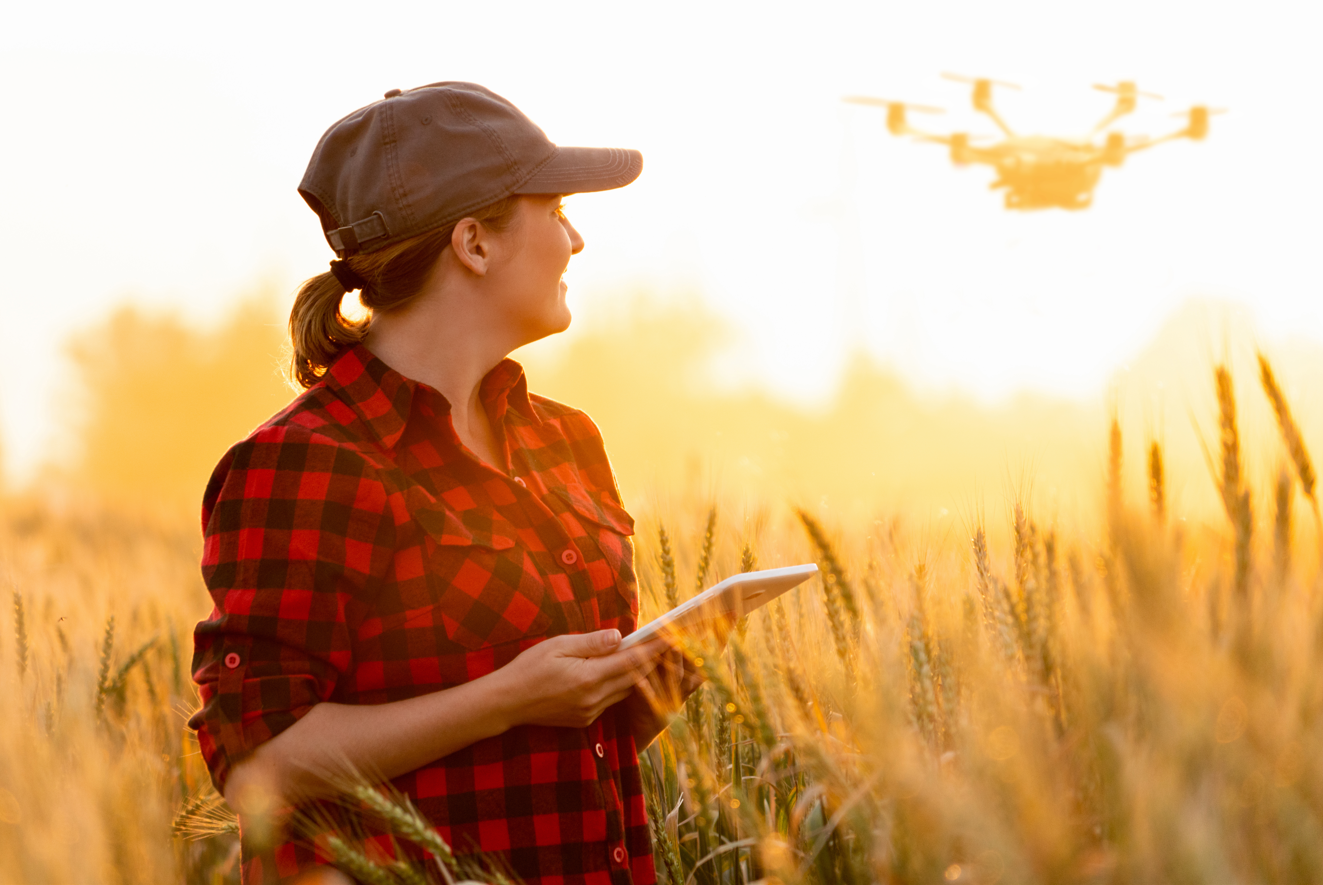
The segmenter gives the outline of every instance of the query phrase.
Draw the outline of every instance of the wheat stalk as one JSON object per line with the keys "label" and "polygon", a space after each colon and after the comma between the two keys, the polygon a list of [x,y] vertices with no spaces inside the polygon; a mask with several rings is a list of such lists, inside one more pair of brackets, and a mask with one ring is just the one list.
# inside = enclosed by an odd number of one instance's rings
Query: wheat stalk
{"label": "wheat stalk", "polygon": [[818,718],[813,700],[808,688],[800,677],[798,669],[800,661],[797,649],[790,634],[788,621],[781,599],[777,599],[772,604],[775,626],[774,632],[777,645],[781,676],[795,701],[806,724],[815,722]]}
{"label": "wheat stalk", "polygon": [[1284,467],[1279,470],[1275,488],[1274,505],[1274,561],[1276,574],[1279,583],[1284,580],[1290,568],[1292,516],[1291,512],[1294,483],[1288,471]]}
{"label": "wheat stalk", "polygon": [[18,590],[14,590],[12,595],[15,621],[14,625],[16,642],[16,664],[20,680],[24,678],[27,670],[29,649],[23,596]]}
{"label": "wheat stalk", "polygon": [[757,566],[757,558],[752,546],[749,542],[745,542],[742,549],[740,569],[741,573],[746,573],[756,570]]}
{"label": "wheat stalk", "polygon": [[209,787],[188,798],[172,820],[171,831],[175,837],[195,841],[227,835],[237,835],[239,831],[239,821],[224,800]]}
{"label": "wheat stalk", "polygon": [[717,509],[715,505],[710,508],[707,518],[696,574],[695,589],[696,594],[706,589],[705,583],[712,564],[712,559],[715,543],[717,515]]}
{"label": "wheat stalk", "polygon": [[[155,646],[157,640],[154,636],[135,650],[117,670],[114,676],[108,679],[104,687],[97,690],[100,696],[117,698],[117,704],[122,704],[128,676],[133,667],[143,660],[148,651]],[[147,683],[150,687],[150,679]]]}
{"label": "wheat stalk", "polygon": [[909,579],[914,598],[914,608],[908,625],[913,671],[917,684],[916,712],[934,748],[944,748],[947,734],[947,711],[944,702],[946,694],[942,681],[942,675],[951,676],[943,652],[934,634],[927,607],[928,579],[926,564],[920,563],[914,567]]}
{"label": "wheat stalk", "polygon": [[391,870],[376,863],[337,834],[326,834],[323,838],[336,864],[353,878],[364,885],[397,885],[398,880]]}
{"label": "wheat stalk", "polygon": [[1017,501],[1013,511],[1014,560],[1015,582],[1012,593],[1008,598],[1014,623],[1021,656],[1026,663],[1032,663],[1035,646],[1030,618],[1030,594],[1034,580],[1034,561],[1035,529],[1029,521],[1022,505]]}
{"label": "wheat stalk", "polygon": [[1107,497],[1109,528],[1113,545],[1119,543],[1124,500],[1123,495],[1123,485],[1122,462],[1123,457],[1121,428],[1118,417],[1114,414],[1110,424],[1108,452]]}
{"label": "wheat stalk", "polygon": [[100,657],[95,702],[95,716],[100,720],[104,714],[104,707],[109,686],[111,661],[113,649],[115,630],[115,620],[114,615],[109,615],[104,629]]}
{"label": "wheat stalk", "polygon": [[1234,587],[1237,600],[1243,603],[1247,601],[1253,524],[1249,490],[1245,487],[1233,381],[1230,373],[1224,365],[1217,365],[1214,373],[1219,412],[1220,445],[1222,469],[1220,491],[1224,506],[1235,533],[1235,558]]}
{"label": "wheat stalk", "polygon": [[741,642],[736,641],[730,644],[733,662],[737,671],[742,677],[741,681],[754,720],[753,727],[760,743],[765,750],[770,750],[776,743],[775,733],[771,726],[771,716],[765,700],[763,689],[757,668],[753,666],[745,652]]}
{"label": "wheat stalk", "polygon": [[819,555],[825,567],[826,575],[824,582],[828,587],[829,595],[833,593],[838,594],[854,625],[860,624],[860,614],[853,588],[831,542],[820,523],[806,511],[801,508],[796,511]]}
{"label": "wheat stalk", "polygon": [[676,569],[669,536],[664,525],[659,522],[658,529],[660,550],[659,559],[663,577],[663,582],[668,609],[673,609],[679,605],[678,588],[676,577]]}
{"label": "wheat stalk", "polygon": [[350,796],[362,803],[389,825],[392,830],[425,850],[432,855],[444,872],[448,872],[446,868],[454,862],[454,856],[451,848],[428,821],[416,810],[407,796],[397,794],[385,795],[375,786],[365,783],[354,783],[345,792]]}
{"label": "wheat stalk", "polygon": [[938,747],[941,737],[938,722],[937,701],[931,659],[927,644],[924,640],[922,623],[917,613],[911,613],[906,630],[906,643],[910,653],[908,659],[909,666],[911,711],[916,726],[932,748]]}
{"label": "wheat stalk", "polygon": [[972,541],[975,563],[976,585],[982,604],[984,624],[989,634],[996,642],[997,647],[1008,664],[1016,660],[1016,631],[1014,617],[1010,604],[1010,595],[1003,583],[992,574],[989,562],[989,557],[984,527],[979,526]]}
{"label": "wheat stalk", "polygon": [[[667,830],[666,815],[659,799],[661,789],[655,786],[645,791],[648,817],[655,852],[660,854],[662,862],[660,873],[664,874],[665,885],[683,885],[684,879],[681,861],[677,853],[676,848]],[[651,761],[647,753],[640,753],[639,757],[640,765],[652,769]]]}
{"label": "wheat stalk", "polygon": [[1162,449],[1158,441],[1153,441],[1150,446],[1148,464],[1149,490],[1149,498],[1151,511],[1155,519],[1159,522],[1164,521],[1166,512],[1165,472]]}
{"label": "wheat stalk", "polygon": [[1317,519],[1319,510],[1316,494],[1317,477],[1309,454],[1298,426],[1267,358],[1261,352],[1257,354],[1260,371],[1261,383],[1273,409],[1282,438],[1300,480],[1303,493],[1309,501]]}

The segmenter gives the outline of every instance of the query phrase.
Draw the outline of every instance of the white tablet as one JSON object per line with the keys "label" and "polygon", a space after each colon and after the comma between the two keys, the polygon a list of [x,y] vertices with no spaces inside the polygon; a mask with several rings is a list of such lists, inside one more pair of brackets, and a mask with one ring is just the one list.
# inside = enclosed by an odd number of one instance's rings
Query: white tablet
{"label": "white tablet", "polygon": [[619,647],[623,650],[669,632],[682,632],[696,630],[704,624],[730,617],[736,618],[745,616],[818,573],[818,567],[813,563],[737,574],[724,580],[645,625],[623,639]]}

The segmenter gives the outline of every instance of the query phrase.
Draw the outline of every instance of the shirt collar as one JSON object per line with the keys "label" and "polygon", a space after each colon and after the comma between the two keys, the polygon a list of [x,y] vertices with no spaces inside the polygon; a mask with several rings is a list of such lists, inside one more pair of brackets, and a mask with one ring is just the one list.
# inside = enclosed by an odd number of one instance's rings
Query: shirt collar
{"label": "shirt collar", "polygon": [[[329,368],[324,379],[328,389],[353,410],[375,436],[388,448],[394,448],[403,434],[411,413],[414,397],[422,384],[399,373],[360,344],[347,349]],[[541,424],[528,395],[526,377],[520,364],[506,357],[484,376],[478,393],[493,420],[502,423],[508,410],[513,408],[535,424]],[[432,392],[448,413],[450,405],[439,392]]]}
{"label": "shirt collar", "polygon": [[480,388],[479,395],[494,420],[498,422],[503,421],[508,410],[512,407],[535,425],[543,423],[534,410],[528,393],[526,376],[521,365],[517,362],[507,357],[495,366],[484,378]]}

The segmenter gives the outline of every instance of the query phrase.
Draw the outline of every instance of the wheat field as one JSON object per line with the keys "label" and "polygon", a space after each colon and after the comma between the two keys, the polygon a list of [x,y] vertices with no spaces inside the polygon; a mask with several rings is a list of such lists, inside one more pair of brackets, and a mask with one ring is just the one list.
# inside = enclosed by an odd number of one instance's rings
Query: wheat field
{"label": "wheat field", "polygon": [[[902,514],[847,520],[769,491],[762,502],[719,498],[640,513],[637,549],[645,618],[740,570],[815,561],[822,575],[739,624],[722,651],[695,639],[689,650],[710,679],[643,757],[658,872],[664,882],[721,885],[759,881],[793,883],[1302,882],[1323,880],[1323,619],[1316,479],[1308,448],[1269,362],[1261,359],[1255,391],[1274,410],[1284,458],[1272,489],[1254,488],[1232,376],[1221,366],[1207,379],[1218,404],[1205,472],[1224,511],[1203,521],[1172,517],[1165,452],[1157,441],[1140,447],[1114,422],[1096,487],[1097,515],[1073,526],[1027,491],[953,516],[944,532]],[[186,515],[34,493],[0,501],[0,560],[9,594],[0,626],[0,876],[7,882],[237,882],[236,823],[213,793],[185,720],[198,701],[188,676],[192,624],[210,609],[197,573],[198,529]],[[397,821],[396,836],[432,855],[430,866],[394,866],[356,850],[350,833],[319,833],[344,869],[363,882],[447,881],[478,874],[426,839],[395,797],[364,804]],[[1126,495],[1141,473],[1146,496]]]}

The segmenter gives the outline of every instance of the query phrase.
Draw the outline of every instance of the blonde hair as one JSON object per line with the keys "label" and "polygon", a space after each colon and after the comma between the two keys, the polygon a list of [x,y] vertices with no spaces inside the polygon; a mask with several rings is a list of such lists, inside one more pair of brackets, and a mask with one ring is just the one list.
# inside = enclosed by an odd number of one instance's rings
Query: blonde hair
{"label": "blonde hair", "polygon": [[[347,318],[340,310],[342,300],[349,290],[329,270],[305,281],[297,293],[289,320],[289,331],[292,349],[290,372],[293,381],[305,388],[314,386],[342,353],[363,340],[375,311],[387,311],[401,307],[417,296],[444,248],[449,244],[457,222],[344,260],[350,270],[365,282],[358,297],[369,315],[360,321]],[[469,216],[493,231],[502,232],[512,224],[518,207],[518,195],[512,195],[481,209]]]}

